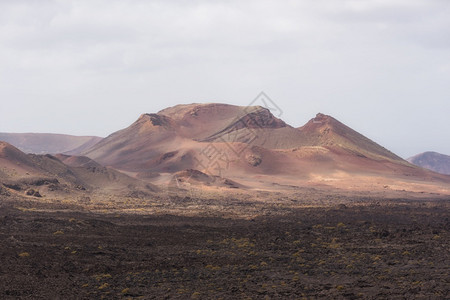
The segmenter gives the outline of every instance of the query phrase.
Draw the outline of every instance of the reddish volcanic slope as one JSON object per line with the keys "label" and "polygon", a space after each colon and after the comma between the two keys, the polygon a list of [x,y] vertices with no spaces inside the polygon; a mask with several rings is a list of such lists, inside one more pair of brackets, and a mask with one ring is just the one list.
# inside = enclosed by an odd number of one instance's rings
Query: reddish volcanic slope
{"label": "reddish volcanic slope", "polygon": [[361,182],[370,178],[382,185],[394,178],[405,180],[450,182],[449,177],[426,171],[410,164],[406,161],[330,116],[319,114],[300,128],[294,128],[272,115],[268,109],[259,106],[244,107],[222,104],[190,104],[171,107],[154,114],[144,114],[135,122],[128,127],[110,135],[85,152],[84,155],[104,165],[110,166],[141,178],[150,178],[157,181],[184,170],[198,170],[210,175],[229,178],[246,186],[263,188],[274,183],[291,185],[320,184],[335,186],[346,185],[357,178]]}
{"label": "reddish volcanic slope", "polygon": [[0,186],[18,186],[35,185],[41,188],[48,183],[54,185],[52,193],[73,191],[86,190],[96,190],[122,192],[128,192],[132,189],[137,190],[158,190],[152,185],[130,177],[115,170],[104,167],[89,158],[65,155],[44,155],[26,154],[15,147],[5,142],[0,142]]}

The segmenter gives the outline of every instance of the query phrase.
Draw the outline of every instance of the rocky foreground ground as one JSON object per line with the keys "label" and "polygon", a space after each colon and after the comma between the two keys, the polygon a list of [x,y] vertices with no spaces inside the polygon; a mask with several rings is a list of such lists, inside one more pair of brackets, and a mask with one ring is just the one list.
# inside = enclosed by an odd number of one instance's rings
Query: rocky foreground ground
{"label": "rocky foreground ground", "polygon": [[78,212],[69,210],[60,211],[49,209],[24,208],[20,203],[0,202],[0,299],[190,299],[316,299],[444,299],[450,296],[450,206],[448,201],[402,201],[372,202],[365,205],[345,205],[309,208],[293,208],[280,214],[246,218],[159,215]]}

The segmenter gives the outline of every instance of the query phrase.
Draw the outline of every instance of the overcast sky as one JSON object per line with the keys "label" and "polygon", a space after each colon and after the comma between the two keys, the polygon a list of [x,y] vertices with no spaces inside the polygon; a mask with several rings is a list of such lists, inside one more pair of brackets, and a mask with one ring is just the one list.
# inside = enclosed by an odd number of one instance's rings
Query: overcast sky
{"label": "overcast sky", "polygon": [[105,136],[132,123],[141,113],[154,112],[176,104],[198,102],[220,102],[241,105],[248,105],[262,90],[284,111],[281,118],[294,127],[301,126],[319,112],[331,115],[404,158],[429,149],[450,155],[450,0],[382,0],[228,1],[40,1],[0,0],[0,132],[46,132]]}

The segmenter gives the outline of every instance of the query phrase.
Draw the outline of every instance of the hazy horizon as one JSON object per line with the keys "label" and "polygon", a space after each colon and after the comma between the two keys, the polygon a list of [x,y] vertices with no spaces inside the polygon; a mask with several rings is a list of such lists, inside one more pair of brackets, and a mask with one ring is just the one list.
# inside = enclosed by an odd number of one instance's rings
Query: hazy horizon
{"label": "hazy horizon", "polygon": [[450,128],[449,110],[450,82],[450,1],[429,1],[374,0],[368,1],[305,1],[281,3],[273,1],[218,1],[174,2],[156,1],[4,1],[0,2],[0,96],[2,100],[0,115],[0,132],[33,132],[106,136],[131,124],[143,113],[151,113],[178,104],[213,102],[247,106],[262,90],[284,111],[280,118],[292,126],[299,127],[320,112],[330,115],[395,153],[405,158],[428,150],[450,155],[450,140],[447,132]]}

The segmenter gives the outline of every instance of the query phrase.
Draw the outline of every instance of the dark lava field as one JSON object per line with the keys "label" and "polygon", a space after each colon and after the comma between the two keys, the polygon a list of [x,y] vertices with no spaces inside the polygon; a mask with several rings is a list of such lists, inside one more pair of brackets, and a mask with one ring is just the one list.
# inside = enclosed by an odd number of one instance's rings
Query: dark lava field
{"label": "dark lava field", "polygon": [[0,213],[0,298],[5,299],[281,299],[448,299],[450,287],[450,209],[447,201],[394,202],[361,205],[294,209],[282,214],[244,219],[198,216],[194,217],[167,215],[98,214],[68,211],[25,209],[2,203]]}

